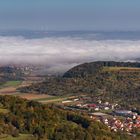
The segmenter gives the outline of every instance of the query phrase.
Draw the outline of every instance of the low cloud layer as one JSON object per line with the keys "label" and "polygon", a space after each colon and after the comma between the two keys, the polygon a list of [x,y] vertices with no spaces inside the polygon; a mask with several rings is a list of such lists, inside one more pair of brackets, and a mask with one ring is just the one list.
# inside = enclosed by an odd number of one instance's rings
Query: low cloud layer
{"label": "low cloud layer", "polygon": [[63,37],[55,38],[52,37],[39,39],[26,39],[22,37],[0,37],[0,64],[23,64],[21,63],[28,64],[43,64],[47,66],[49,71],[59,71],[64,70],[81,63],[85,62],[101,60],[113,60],[122,61],[133,60],[137,58],[140,58],[140,41],[117,40],[99,40],[101,41],[93,40],[86,40],[78,38]]}

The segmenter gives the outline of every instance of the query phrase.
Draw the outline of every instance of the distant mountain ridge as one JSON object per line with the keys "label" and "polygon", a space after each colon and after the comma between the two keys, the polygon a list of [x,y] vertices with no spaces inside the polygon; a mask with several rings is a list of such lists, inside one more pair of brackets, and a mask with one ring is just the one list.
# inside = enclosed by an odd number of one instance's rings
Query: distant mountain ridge
{"label": "distant mountain ridge", "polygon": [[62,95],[76,95],[85,94],[92,95],[96,96],[100,98],[101,93],[103,93],[113,101],[117,100],[118,98],[123,97],[122,99],[127,98],[127,96],[134,96],[131,98],[133,104],[133,99],[134,97],[137,103],[140,97],[140,78],[139,80],[140,74],[140,63],[123,62],[105,61],[97,61],[99,62],[94,62],[82,64],[75,67],[66,72],[62,77],[51,77],[47,78],[44,82],[38,84],[34,84],[30,86],[19,89],[22,92],[29,92],[44,93],[46,94],[59,96]]}
{"label": "distant mountain ridge", "polygon": [[27,39],[45,38],[48,37],[64,37],[79,38],[79,37],[84,39],[93,40],[140,40],[140,31],[87,31],[89,30],[81,31],[55,31],[33,30],[3,30],[1,31],[0,32],[0,36],[4,36],[5,37],[10,36],[19,37],[23,37]]}

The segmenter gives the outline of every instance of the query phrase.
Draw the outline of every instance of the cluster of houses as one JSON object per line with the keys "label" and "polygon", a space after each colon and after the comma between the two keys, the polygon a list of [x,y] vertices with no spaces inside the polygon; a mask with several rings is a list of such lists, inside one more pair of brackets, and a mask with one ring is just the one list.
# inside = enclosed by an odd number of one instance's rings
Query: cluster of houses
{"label": "cluster of houses", "polygon": [[102,101],[100,100],[96,101],[98,102],[93,103],[90,101],[90,98],[88,98],[89,100],[85,100],[85,97],[84,99],[82,98],[83,99],[79,98],[72,98],[74,99],[70,99],[62,101],[62,105],[63,104],[66,106],[68,106],[75,109],[78,109],[82,111],[82,110],[93,111],[101,111],[105,110],[105,111],[109,110],[113,110],[119,105],[117,104],[111,104],[108,102],[102,103]]}
{"label": "cluster of houses", "polygon": [[93,110],[97,111],[102,110],[107,110],[112,109],[112,107],[107,105],[103,105],[91,104],[82,104],[84,105],[80,104],[77,104],[77,107],[82,108],[80,109],[84,108],[89,110]]}
{"label": "cluster of houses", "polygon": [[[76,99],[67,100],[62,102],[63,104],[68,103],[77,103],[75,104],[70,105],[66,105],[67,107],[65,109],[77,110],[84,111],[86,110],[90,118],[101,122],[108,126],[111,130],[115,132],[119,131],[132,132],[133,129],[134,131],[134,128],[139,128],[140,130],[140,117],[137,113],[127,110],[118,110],[118,104],[111,104],[108,102],[103,103],[100,101],[96,102],[96,104],[94,103],[81,102],[79,98],[74,98]],[[107,114],[102,112],[106,111],[104,112],[111,112]]]}
{"label": "cluster of houses", "polygon": [[62,101],[62,104],[72,103],[72,104],[76,102],[76,104],[73,104],[80,108],[83,109],[81,108],[96,110],[94,111],[105,110],[113,109],[118,105],[116,104],[114,105],[109,103],[109,102],[102,103],[102,101],[100,100],[94,102],[94,104],[91,97],[85,97],[87,96],[83,97],[80,97],[69,99]]}
{"label": "cluster of houses", "polygon": [[[102,122],[106,125],[113,131],[115,132],[120,131],[133,132],[131,131],[135,129],[133,128],[137,128],[140,129],[140,117],[137,113],[127,110],[116,110],[118,111],[114,111],[113,116],[107,115],[109,114],[99,113],[101,112],[92,113],[90,114],[90,118],[91,118],[98,121]],[[122,118],[119,117],[122,116]]]}
{"label": "cluster of houses", "polygon": [[107,110],[114,109],[116,105],[112,105],[108,103],[110,102],[104,102],[106,103],[93,104],[87,104],[87,106],[88,108],[96,111],[103,110]]}

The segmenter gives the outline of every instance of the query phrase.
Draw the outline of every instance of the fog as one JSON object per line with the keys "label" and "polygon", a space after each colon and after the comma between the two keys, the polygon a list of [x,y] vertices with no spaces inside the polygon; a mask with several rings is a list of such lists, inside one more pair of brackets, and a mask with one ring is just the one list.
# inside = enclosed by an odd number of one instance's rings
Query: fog
{"label": "fog", "polygon": [[129,40],[91,40],[81,38],[71,37],[52,37],[37,39],[26,39],[23,37],[2,37],[1,35],[0,40],[0,64],[24,64],[45,65],[48,69],[48,71],[52,71],[57,72],[64,71],[78,64],[86,62],[101,60],[108,60],[123,61],[134,60],[138,58],[140,58],[140,42],[139,40],[135,41]]}

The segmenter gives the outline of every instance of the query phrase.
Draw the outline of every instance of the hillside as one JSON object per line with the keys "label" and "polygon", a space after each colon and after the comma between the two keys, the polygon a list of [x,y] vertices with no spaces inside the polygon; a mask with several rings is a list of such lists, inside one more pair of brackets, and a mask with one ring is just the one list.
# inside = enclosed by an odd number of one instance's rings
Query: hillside
{"label": "hillside", "polygon": [[84,77],[88,75],[92,75],[90,74],[94,75],[101,69],[104,67],[135,67],[140,68],[140,63],[123,62],[106,61],[105,61],[96,61],[98,62],[85,63],[77,66],[71,69],[64,74],[63,77],[71,78],[76,77]]}
{"label": "hillside", "polygon": [[94,62],[92,63],[86,63],[75,67],[65,73],[63,77],[55,77],[47,79],[46,80],[45,82],[39,84],[35,84],[31,86],[20,89],[23,92],[27,92],[34,91],[38,93],[44,93],[52,95],[60,96],[61,95],[78,95],[85,94],[91,96],[93,96],[93,98],[98,99],[107,100],[111,102],[116,102],[123,105],[131,108],[136,107],[140,110],[140,78],[140,63],[120,62]]}
{"label": "hillside", "polygon": [[33,101],[29,101],[15,97],[9,96],[0,96],[0,138],[3,139],[14,139],[19,138],[24,136],[24,140],[48,140],[46,139],[53,140],[91,140],[95,139],[104,140],[128,140],[131,138],[130,137],[124,134],[116,133],[112,132],[104,125],[102,123],[91,120],[83,114],[82,117],[80,114],[68,111],[66,111],[59,109],[52,105],[49,106],[38,103]]}

